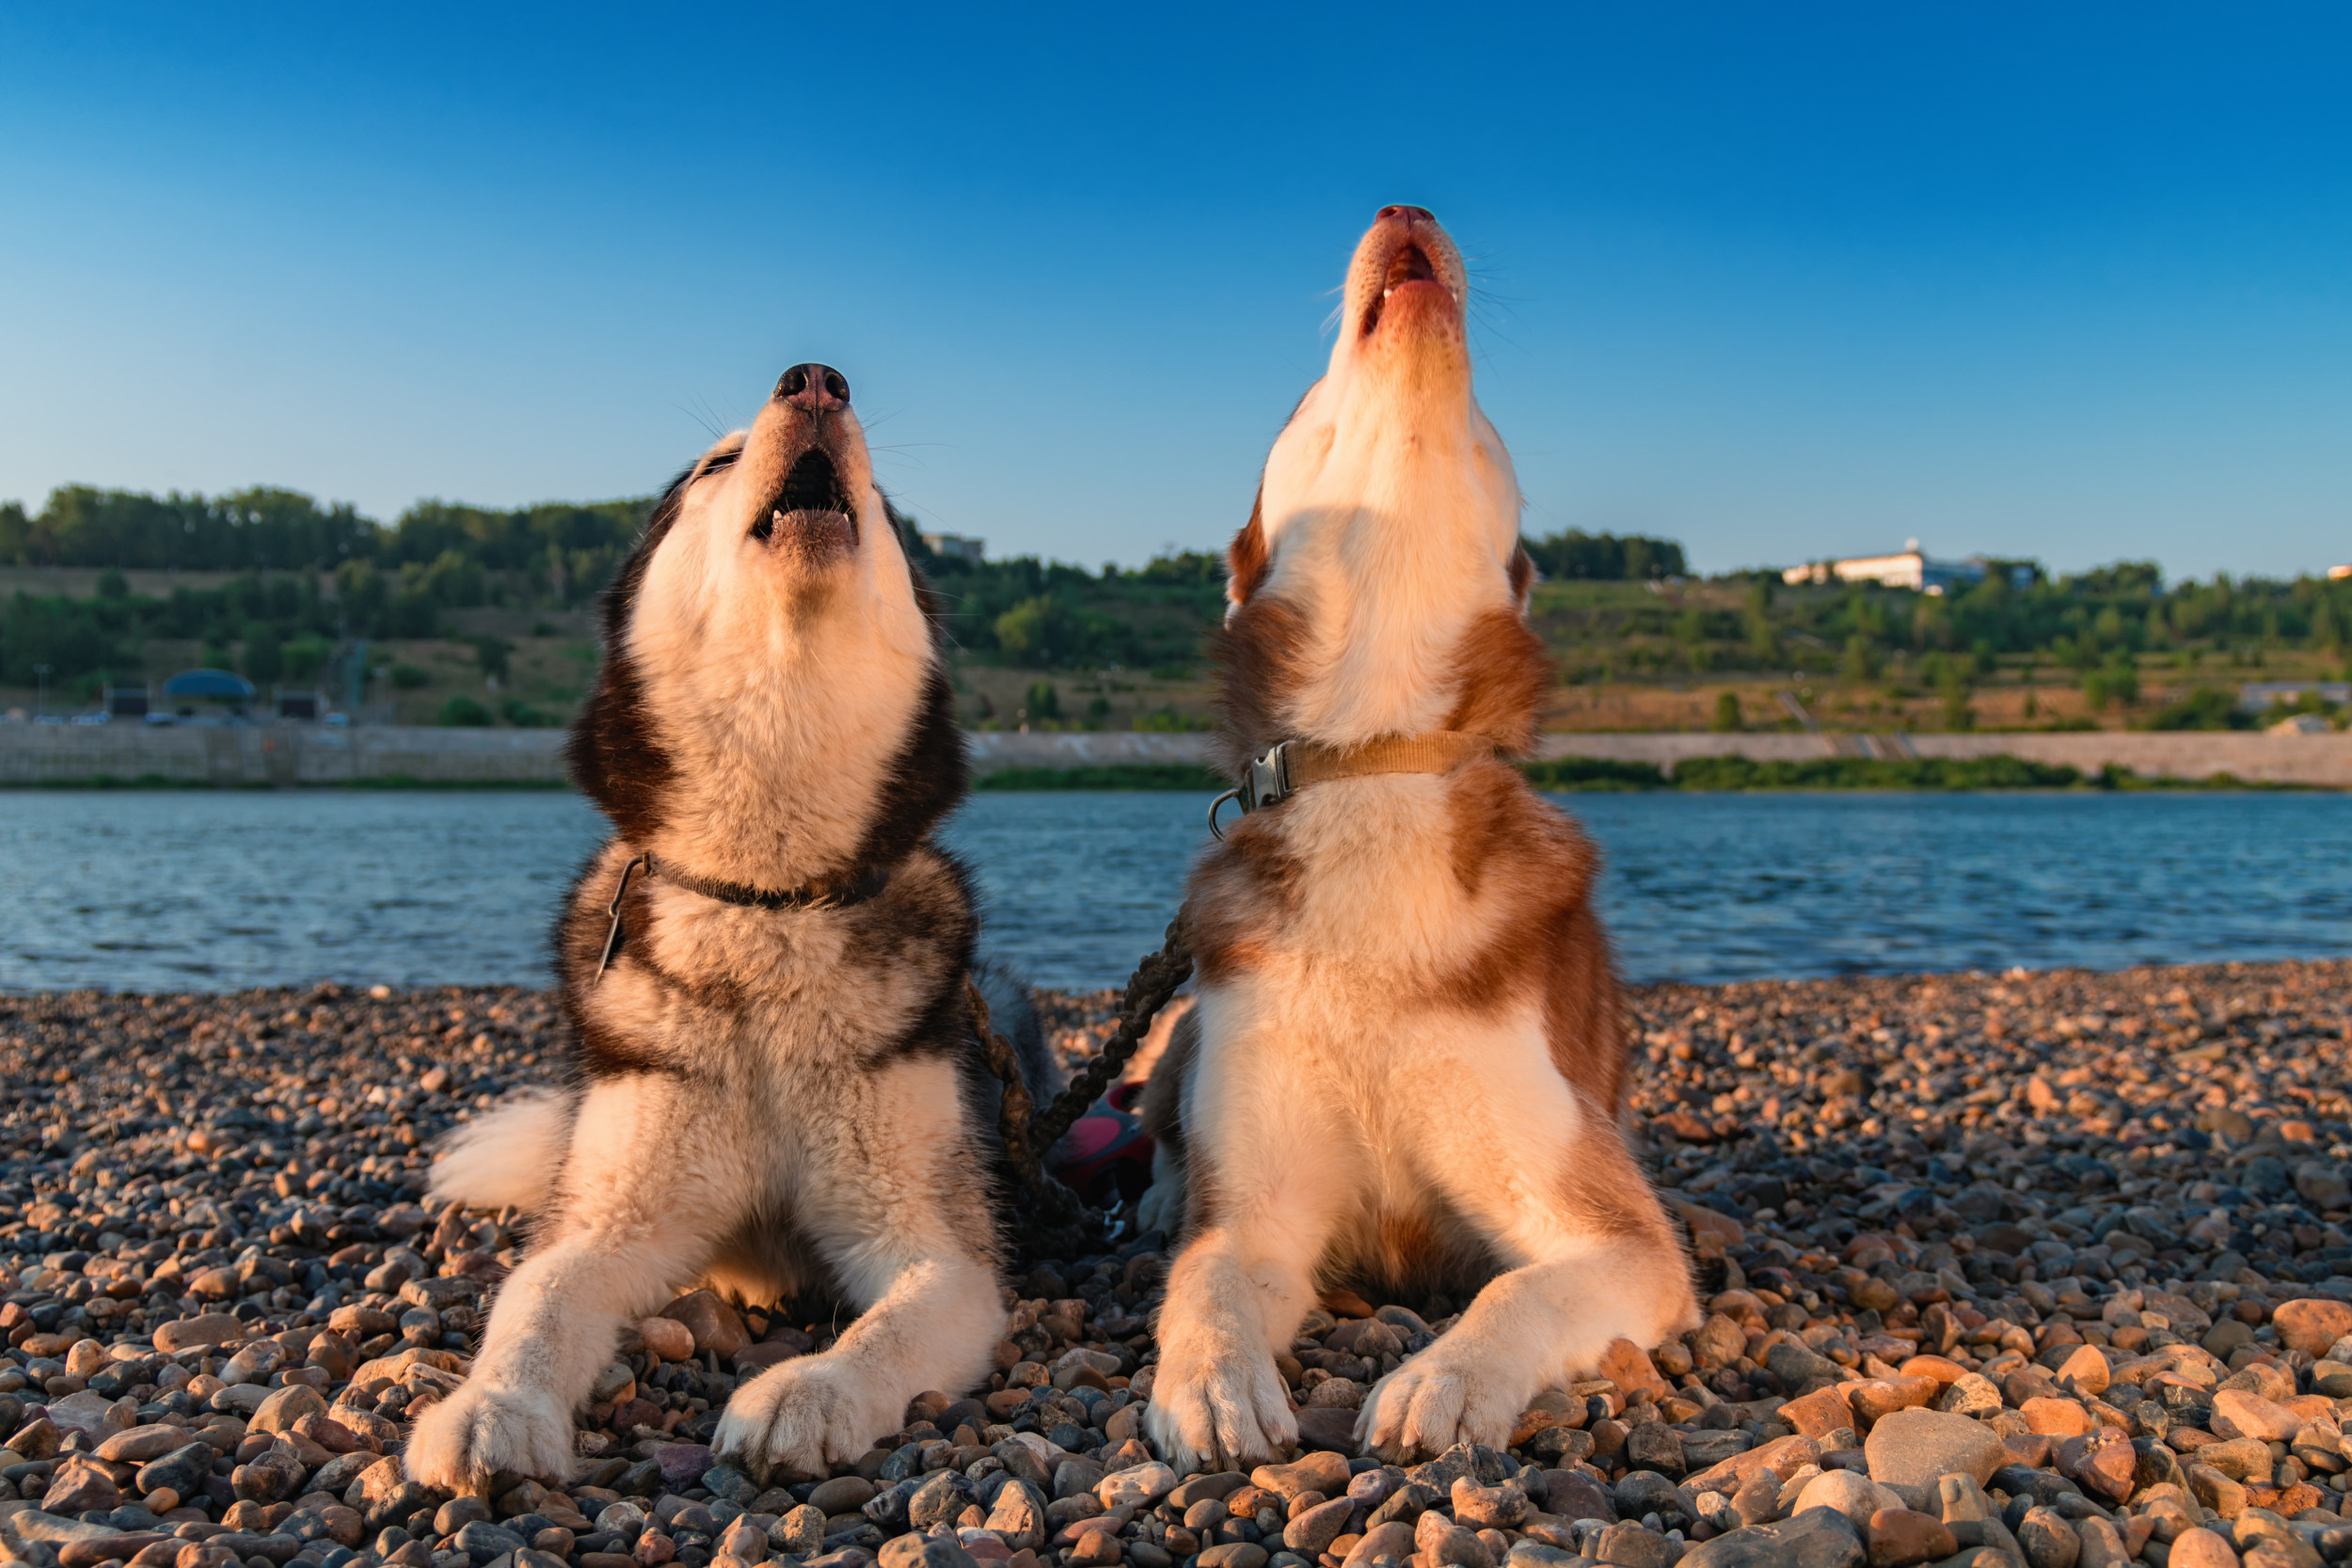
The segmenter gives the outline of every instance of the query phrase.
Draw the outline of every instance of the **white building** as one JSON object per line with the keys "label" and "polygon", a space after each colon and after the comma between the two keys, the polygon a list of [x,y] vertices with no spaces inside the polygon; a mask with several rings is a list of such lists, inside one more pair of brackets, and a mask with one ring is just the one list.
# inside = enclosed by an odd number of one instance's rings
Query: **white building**
{"label": "white building", "polygon": [[934,556],[978,563],[984,561],[985,540],[950,533],[938,532],[921,534],[922,541]]}
{"label": "white building", "polygon": [[[1950,589],[1971,587],[1984,580],[1992,567],[1981,555],[1963,561],[1938,561],[1927,556],[1916,539],[1910,539],[1901,553],[1819,562],[1785,569],[1783,577],[1786,583],[1873,582],[1939,596]],[[2031,584],[2032,573],[2029,567],[2012,567],[2012,584],[2021,588]]]}
{"label": "white building", "polygon": [[2238,706],[2246,712],[2264,713],[2274,705],[2294,705],[2303,701],[2307,694],[2314,695],[2323,703],[2336,706],[2352,705],[2352,683],[2322,681],[2307,682],[2287,681],[2248,683],[2241,686]]}

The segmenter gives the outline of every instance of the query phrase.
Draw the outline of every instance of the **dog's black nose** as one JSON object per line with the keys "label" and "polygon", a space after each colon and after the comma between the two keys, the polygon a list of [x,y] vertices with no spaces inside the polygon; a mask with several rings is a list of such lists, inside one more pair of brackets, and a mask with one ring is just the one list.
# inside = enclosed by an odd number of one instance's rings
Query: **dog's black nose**
{"label": "dog's black nose", "polygon": [[794,407],[814,412],[833,412],[847,408],[850,399],[850,390],[845,378],[833,367],[812,362],[793,366],[780,378],[773,395]]}
{"label": "dog's black nose", "polygon": [[1376,221],[1398,217],[1423,223],[1435,223],[1434,215],[1425,208],[1408,205],[1390,205],[1380,210],[1376,216]]}

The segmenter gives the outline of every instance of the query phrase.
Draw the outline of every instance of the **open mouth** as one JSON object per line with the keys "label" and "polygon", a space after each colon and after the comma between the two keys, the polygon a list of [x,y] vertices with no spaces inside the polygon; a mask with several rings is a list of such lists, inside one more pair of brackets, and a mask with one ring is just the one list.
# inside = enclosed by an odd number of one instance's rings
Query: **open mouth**
{"label": "open mouth", "polygon": [[811,541],[846,536],[846,543],[853,545],[857,542],[856,516],[834,459],[819,447],[803,452],[786,475],[779,491],[751,529],[752,536],[765,543],[780,532],[790,538]]}
{"label": "open mouth", "polygon": [[1418,244],[1406,242],[1391,256],[1379,292],[1366,306],[1359,330],[1361,336],[1369,336],[1377,328],[1387,306],[1399,292],[1423,287],[1440,291],[1451,300],[1453,292],[1440,278],[1426,251]]}

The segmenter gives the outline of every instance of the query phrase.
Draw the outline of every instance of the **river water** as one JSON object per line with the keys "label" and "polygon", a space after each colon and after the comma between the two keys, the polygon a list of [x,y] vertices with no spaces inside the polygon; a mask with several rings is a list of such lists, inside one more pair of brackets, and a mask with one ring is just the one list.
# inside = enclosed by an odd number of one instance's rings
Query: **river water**
{"label": "river water", "polygon": [[[1657,794],[1562,797],[1608,855],[1599,901],[1629,978],[1696,980],[2344,956],[2352,946],[2352,797],[2313,794]],[[567,881],[601,836],[603,822],[581,798],[557,793],[16,793],[0,797],[0,989],[211,990],[310,983],[546,983],[546,933]],[[1206,795],[1010,793],[976,796],[946,835],[974,866],[987,900],[988,945],[1041,985],[1115,987],[1159,940],[1203,834]]]}

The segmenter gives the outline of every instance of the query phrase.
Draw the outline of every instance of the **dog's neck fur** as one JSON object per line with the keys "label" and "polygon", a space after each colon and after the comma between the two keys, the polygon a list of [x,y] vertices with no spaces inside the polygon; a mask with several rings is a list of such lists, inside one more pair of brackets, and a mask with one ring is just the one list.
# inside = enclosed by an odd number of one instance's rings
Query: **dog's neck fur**
{"label": "dog's neck fur", "polygon": [[[1477,673],[1464,666],[1462,648],[1483,618],[1520,615],[1525,577],[1517,546],[1519,497],[1507,451],[1471,396],[1469,358],[1458,333],[1391,342],[1361,337],[1343,322],[1327,374],[1310,390],[1267,459],[1257,512],[1233,546],[1229,624],[1238,657],[1286,666],[1253,715],[1249,702],[1228,704],[1230,741],[1253,752],[1275,738],[1300,737],[1341,746],[1443,728],[1462,711],[1466,686]],[[1523,745],[1515,723],[1494,738],[1508,746]]]}
{"label": "dog's neck fur", "polygon": [[641,669],[664,672],[645,695],[651,719],[677,776],[660,823],[644,847],[700,875],[773,889],[847,870],[861,852],[893,766],[936,670],[936,657],[903,560],[895,550],[866,552],[856,569],[867,579],[799,594],[761,581],[716,594],[709,579],[731,569],[688,540],[658,553],[648,572],[629,633],[629,654]]}

